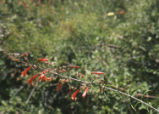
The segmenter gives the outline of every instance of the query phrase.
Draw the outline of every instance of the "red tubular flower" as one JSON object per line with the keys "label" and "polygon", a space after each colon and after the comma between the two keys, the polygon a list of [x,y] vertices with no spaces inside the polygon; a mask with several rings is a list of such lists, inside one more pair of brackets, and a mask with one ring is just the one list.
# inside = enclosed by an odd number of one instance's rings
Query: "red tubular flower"
{"label": "red tubular flower", "polygon": [[86,96],[87,91],[88,93],[88,86],[84,91],[82,95],[83,98],[87,97]]}
{"label": "red tubular flower", "polygon": [[79,66],[70,66],[71,68],[75,68],[76,69],[81,67]]}
{"label": "red tubular flower", "polygon": [[62,86],[62,85],[59,81],[57,89],[58,93],[59,92]]}
{"label": "red tubular flower", "polygon": [[47,82],[51,81],[51,78],[48,78],[42,73],[38,79],[38,82],[43,81],[47,81]]}
{"label": "red tubular flower", "polygon": [[71,99],[72,97],[72,100],[76,101],[76,97],[79,92],[79,89],[78,89],[73,93]]}
{"label": "red tubular flower", "polygon": [[39,59],[39,61],[48,61],[48,59],[47,59],[41,58],[43,59]]}
{"label": "red tubular flower", "polygon": [[26,81],[30,84],[33,85],[33,81],[37,78],[39,74],[37,74],[35,75],[28,80]]}
{"label": "red tubular flower", "polygon": [[92,74],[104,74],[104,72],[92,72]]}
{"label": "red tubular flower", "polygon": [[40,78],[39,76],[38,82],[43,81],[47,81],[48,82],[52,80],[52,78],[50,77],[48,78],[44,75],[48,72],[50,72],[50,70],[43,70],[41,73]]}
{"label": "red tubular flower", "polygon": [[32,68],[30,67],[27,68],[22,72],[21,73],[22,76],[26,76],[28,71]]}

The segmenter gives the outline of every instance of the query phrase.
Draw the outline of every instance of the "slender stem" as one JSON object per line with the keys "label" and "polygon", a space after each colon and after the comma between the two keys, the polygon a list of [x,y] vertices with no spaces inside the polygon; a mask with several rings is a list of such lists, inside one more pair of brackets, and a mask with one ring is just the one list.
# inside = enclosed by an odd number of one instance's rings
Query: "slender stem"
{"label": "slender stem", "polygon": [[91,84],[91,82],[84,81],[74,78],[62,75],[58,74],[59,73],[51,72],[54,74],[59,76],[63,78],[69,79],[83,83],[87,84]]}
{"label": "slender stem", "polygon": [[14,96],[15,96],[24,88],[24,84],[23,86],[19,86],[21,87],[15,92]]}
{"label": "slender stem", "polygon": [[155,108],[149,104],[143,101],[142,100],[128,94],[124,92],[120,91],[116,89],[115,89],[105,86],[102,87],[107,89],[121,94],[131,98],[141,103],[154,110],[157,112],[159,112],[159,110]]}
{"label": "slender stem", "polygon": [[34,89],[33,87],[25,103],[26,103],[27,105],[30,100],[35,90],[36,86],[34,86]]}

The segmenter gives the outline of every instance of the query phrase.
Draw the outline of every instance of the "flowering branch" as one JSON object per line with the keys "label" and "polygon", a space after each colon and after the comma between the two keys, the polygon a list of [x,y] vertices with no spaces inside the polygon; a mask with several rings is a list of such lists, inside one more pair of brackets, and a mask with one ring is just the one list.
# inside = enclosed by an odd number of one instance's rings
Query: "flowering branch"
{"label": "flowering branch", "polygon": [[[157,112],[159,112],[159,110],[155,108],[149,104],[143,101],[142,100],[135,97],[131,95],[116,89],[106,86],[102,86],[102,88],[104,88],[114,92],[119,93],[123,95],[131,98],[143,104]],[[84,81],[74,78],[71,77],[71,79],[70,77],[61,75],[56,73],[56,75],[57,75],[63,78],[69,78],[69,79],[83,83],[88,84],[95,85],[95,84],[90,82]]]}
{"label": "flowering branch", "polygon": [[[143,101],[142,100],[135,97],[131,95],[121,91],[117,89],[115,89],[104,85],[99,89],[104,89],[104,88],[106,89],[120,94],[131,98],[132,99],[133,99],[150,108],[157,112],[159,112],[159,110],[154,107],[151,105]],[[45,74],[48,70],[50,72],[48,73],[52,73],[54,75],[51,75],[52,77],[57,76],[61,77],[61,78],[73,80],[87,85],[99,86],[99,85],[92,82],[84,81],[83,81],[79,79],[73,78],[68,76],[62,75],[54,71],[50,71],[50,69],[49,70],[44,69],[38,66],[38,67],[36,65],[32,65],[28,63],[26,63],[30,66],[36,66],[36,68],[39,68],[40,70],[44,70],[43,73],[45,70]],[[35,87],[34,87],[29,95],[27,101],[26,99],[26,104],[28,103],[32,95],[35,90]],[[75,101],[76,96],[79,91],[80,90],[76,90],[76,92],[72,95],[72,99],[74,99]],[[31,68],[29,66],[24,72],[23,70],[23,75],[26,75],[27,71]],[[97,75],[101,74],[105,74],[102,72],[93,72],[93,74],[99,74]],[[49,61],[46,59],[42,59],[39,61]],[[71,67],[74,68],[80,68],[77,66],[75,67]],[[24,63],[26,62],[21,62]]]}

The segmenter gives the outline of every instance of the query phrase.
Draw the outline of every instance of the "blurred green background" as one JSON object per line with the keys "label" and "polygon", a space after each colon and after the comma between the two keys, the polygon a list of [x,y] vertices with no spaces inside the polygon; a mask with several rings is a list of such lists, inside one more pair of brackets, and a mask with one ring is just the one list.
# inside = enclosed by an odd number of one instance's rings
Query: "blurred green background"
{"label": "blurred green background", "polygon": [[[105,76],[102,77],[105,82],[104,83],[108,82],[114,86],[120,88],[124,88],[125,92],[137,97],[159,109],[159,85],[158,81],[159,77],[159,0],[41,0],[41,2],[38,0],[0,0],[0,77],[0,113],[19,114],[30,114],[34,113],[41,114],[53,113],[58,114],[143,114],[155,114],[154,110],[152,110],[134,100],[121,95],[121,94],[106,90],[101,93],[99,91],[99,87],[91,87],[86,98],[82,100],[80,93],[76,102],[72,101],[68,94],[68,86],[66,83],[60,92],[56,91],[57,80],[51,83],[44,83],[37,88],[33,94],[31,99],[28,104],[25,103],[33,87],[26,84],[26,79],[18,80],[18,78],[25,67],[25,65],[11,60],[5,52],[21,54],[25,52],[29,53],[29,60],[36,64],[37,59],[44,57],[51,58],[51,60],[56,62],[56,65],[61,65],[67,62],[75,65],[79,65],[80,69],[70,71],[72,72],[66,74],[73,77],[76,72],[82,72],[86,77],[82,80],[90,81],[93,77],[90,73],[93,71],[100,71],[105,72]],[[69,82],[73,85],[78,87],[80,84],[76,82]],[[155,97],[151,98],[143,97],[148,94]],[[31,77],[35,72],[29,72]],[[143,96],[136,96],[140,94]]]}

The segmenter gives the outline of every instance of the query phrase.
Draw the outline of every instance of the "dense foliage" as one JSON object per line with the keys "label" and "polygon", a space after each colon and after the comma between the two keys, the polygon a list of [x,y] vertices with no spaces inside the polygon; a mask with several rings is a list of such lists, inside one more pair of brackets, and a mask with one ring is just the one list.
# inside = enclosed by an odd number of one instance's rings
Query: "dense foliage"
{"label": "dense foliage", "polygon": [[[61,90],[57,93],[57,87],[60,77],[48,83],[40,83],[36,88],[30,100],[26,103],[29,95],[34,87],[26,83],[28,77],[22,78],[20,76],[22,71],[27,68],[26,64],[14,61],[11,56],[12,55],[18,58],[22,54],[27,53],[27,59],[30,63],[39,65],[45,68],[48,68],[48,66],[38,62],[38,58],[48,58],[53,63],[51,67],[56,68],[68,64],[81,66],[79,69],[72,69],[68,72],[62,73],[65,75],[87,81],[95,81],[96,77],[90,73],[96,71],[103,71],[105,74],[99,78],[102,79],[105,86],[110,86],[141,99],[154,107],[159,109],[159,85],[158,81],[159,75],[159,19],[159,4],[158,0],[75,0],[0,0],[0,72],[1,76],[0,83],[0,112],[5,113],[37,113],[41,114],[46,113],[75,113],[83,114],[87,113],[94,114],[98,113],[101,114],[106,113],[110,114],[127,113],[133,114],[144,113],[156,113],[155,111],[132,99],[115,92],[105,89],[101,92],[99,92],[99,86],[91,86],[87,94],[86,98],[82,99],[82,91],[78,94],[76,102],[71,99],[68,93],[69,85],[79,89],[82,84],[73,80],[66,84],[63,84]],[[32,76],[41,70],[33,70],[29,72],[28,76]],[[77,72],[84,74],[84,78],[80,78],[75,75]],[[23,61],[24,57],[19,59]],[[98,81],[94,83],[99,83]]]}

